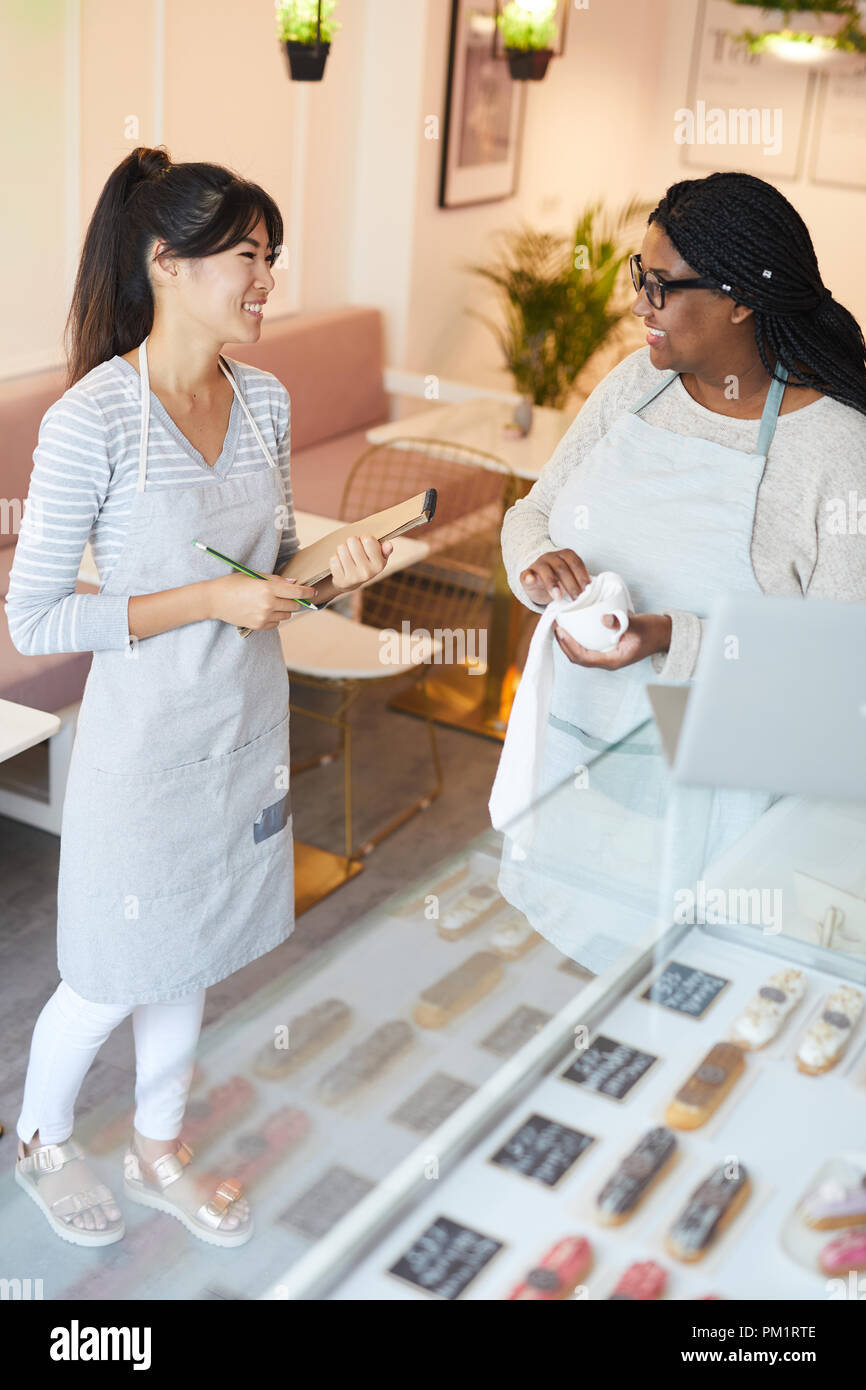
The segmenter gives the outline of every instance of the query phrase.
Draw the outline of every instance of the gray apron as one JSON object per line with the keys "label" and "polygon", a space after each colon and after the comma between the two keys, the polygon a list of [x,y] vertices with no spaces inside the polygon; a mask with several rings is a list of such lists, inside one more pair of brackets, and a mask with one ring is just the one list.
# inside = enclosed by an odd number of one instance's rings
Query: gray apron
{"label": "gray apron", "polygon": [[[569,956],[600,974],[656,915],[659,872],[643,858],[646,836],[655,824],[660,848],[671,785],[646,692],[647,681],[658,680],[649,657],[614,671],[573,665],[555,642],[553,687],[544,751],[538,776],[537,807],[504,840],[498,885],[505,899],[525,913],[533,927]],[[638,413],[679,375],[669,372],[618,418],[569,476],[550,509],[549,533],[554,549],[572,547],[592,574],[612,569],[625,579],[637,613],[679,608],[706,618],[718,596],[729,592],[762,593],[750,559],[756,501],[787,378],[770,383],[753,454],[648,424]],[[770,794],[736,789],[708,790],[700,815],[684,818],[683,830],[695,841],[693,858],[707,864],[747,831],[777,798]],[[623,845],[605,868],[603,849],[581,826],[583,784],[622,809]],[[572,777],[574,787],[545,802],[543,798]]]}
{"label": "gray apron", "polygon": [[[63,808],[58,887],[58,966],[61,977],[84,998],[95,1002],[135,1005],[183,997],[213,984],[283,942],[294,928],[293,842],[289,774],[288,678],[277,628],[255,631],[244,641],[233,624],[216,619],[193,622],[129,644],[127,649],[95,651],[82,699]],[[286,503],[281,475],[226,363],[219,359],[268,461],[269,468],[223,479],[212,472],[196,486],[146,489],[150,394],[145,338],[139,349],[142,411],[138,481],[123,549],[101,593],[140,596],[228,574],[226,565],[193,546],[196,539],[265,574],[272,574],[281,538],[280,514]]]}

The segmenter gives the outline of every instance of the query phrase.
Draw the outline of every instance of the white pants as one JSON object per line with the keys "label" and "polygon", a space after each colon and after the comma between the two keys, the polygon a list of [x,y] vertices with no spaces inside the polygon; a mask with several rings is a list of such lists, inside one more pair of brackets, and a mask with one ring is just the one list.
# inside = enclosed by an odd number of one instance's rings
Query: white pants
{"label": "white pants", "polygon": [[203,1013],[205,988],[182,1000],[151,1003],[137,1006],[100,1004],[85,1000],[62,981],[45,1005],[34,1028],[21,1113],[17,1126],[18,1137],[28,1144],[38,1129],[40,1143],[64,1143],[72,1134],[75,1102],[84,1078],[98,1050],[118,1024],[132,1012],[136,1060],[135,1109],[134,1126],[145,1139],[168,1140],[178,1137],[188,1096]]}

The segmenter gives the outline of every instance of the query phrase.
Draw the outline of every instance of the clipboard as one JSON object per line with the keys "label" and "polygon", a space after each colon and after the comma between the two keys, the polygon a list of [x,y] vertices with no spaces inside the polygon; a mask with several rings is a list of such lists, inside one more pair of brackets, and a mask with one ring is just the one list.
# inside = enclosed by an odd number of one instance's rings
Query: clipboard
{"label": "clipboard", "polygon": [[[334,587],[328,561],[338,545],[353,536],[373,534],[380,543],[394,538],[431,520],[435,512],[437,500],[437,489],[429,488],[406,500],[354,522],[345,524],[296,552],[277,573],[286,578],[290,572],[300,584],[318,587],[317,605],[325,605],[343,591]],[[254,629],[239,626],[237,630],[242,637],[247,637]]]}

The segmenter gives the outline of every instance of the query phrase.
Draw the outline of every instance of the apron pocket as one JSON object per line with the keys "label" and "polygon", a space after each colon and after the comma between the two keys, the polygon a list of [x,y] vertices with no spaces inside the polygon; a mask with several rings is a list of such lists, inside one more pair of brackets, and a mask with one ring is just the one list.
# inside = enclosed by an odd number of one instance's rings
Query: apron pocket
{"label": "apron pocket", "polygon": [[64,859],[83,887],[93,895],[152,900],[210,888],[285,850],[291,822],[291,800],[289,790],[289,714],[270,730],[229,753],[150,773],[127,774],[101,771],[80,761],[68,783],[63,827]]}

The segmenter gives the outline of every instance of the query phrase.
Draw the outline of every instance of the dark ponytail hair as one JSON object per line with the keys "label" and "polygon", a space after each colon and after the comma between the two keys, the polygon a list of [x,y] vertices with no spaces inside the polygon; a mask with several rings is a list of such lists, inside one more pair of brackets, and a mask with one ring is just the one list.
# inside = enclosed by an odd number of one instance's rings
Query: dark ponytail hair
{"label": "dark ponytail hair", "polygon": [[166,251],[184,258],[204,257],[232,248],[251,232],[260,216],[264,219],[272,264],[280,251],[284,227],[278,207],[264,189],[219,165],[201,162],[173,163],[164,147],[137,147],[114,169],[103,187],[87,229],[66,325],[67,389],[99,364],[131,350],[147,336],[153,326],[154,302],[148,274],[147,254],[158,239],[166,242]]}
{"label": "dark ponytail hair", "polygon": [[753,309],[756,344],[765,369],[773,377],[777,361],[802,383],[866,415],[866,341],[856,320],[823,285],[809,231],[792,204],[771,183],[743,172],[718,172],[701,179],[685,180],[672,184],[647,221],[658,224],[696,275],[714,280],[736,302]]}

